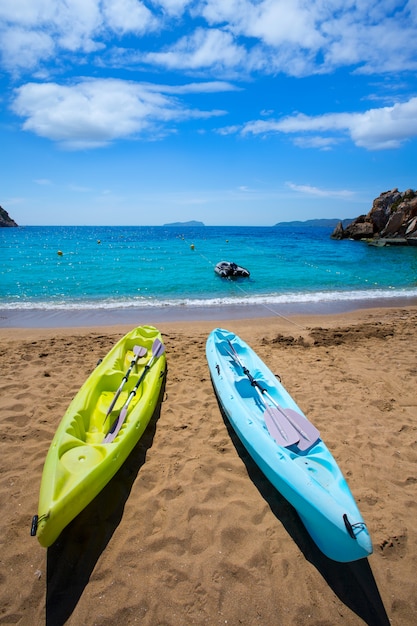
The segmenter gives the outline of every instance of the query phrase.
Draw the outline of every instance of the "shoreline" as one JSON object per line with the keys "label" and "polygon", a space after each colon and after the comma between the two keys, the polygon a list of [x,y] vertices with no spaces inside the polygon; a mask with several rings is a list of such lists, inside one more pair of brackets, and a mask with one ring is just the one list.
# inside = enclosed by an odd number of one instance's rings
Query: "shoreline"
{"label": "shoreline", "polygon": [[417,306],[417,298],[393,296],[392,298],[385,298],[296,303],[288,303],[277,305],[255,304],[247,305],[241,304],[209,307],[186,305],[182,306],[118,308],[110,309],[4,309],[0,308],[0,329],[13,328],[66,328],[138,325],[178,322],[217,321],[233,319],[239,320],[259,318],[270,318],[285,319],[298,316],[338,315],[366,309],[378,309]]}

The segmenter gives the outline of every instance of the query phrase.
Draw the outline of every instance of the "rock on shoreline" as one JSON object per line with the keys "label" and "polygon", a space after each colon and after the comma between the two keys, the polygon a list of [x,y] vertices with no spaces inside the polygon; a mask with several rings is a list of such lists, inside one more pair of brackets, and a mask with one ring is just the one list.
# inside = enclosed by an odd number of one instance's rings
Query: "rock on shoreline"
{"label": "rock on shoreline", "polygon": [[0,205],[0,227],[17,227],[18,225],[8,214]]}
{"label": "rock on shoreline", "polygon": [[388,243],[392,245],[417,245],[417,192],[411,189],[401,192],[397,188],[382,193],[373,202],[372,208],[367,215],[362,215],[356,218],[345,229],[340,222],[331,235],[332,239],[343,239],[348,238],[356,240],[365,240],[375,245],[384,245]]}

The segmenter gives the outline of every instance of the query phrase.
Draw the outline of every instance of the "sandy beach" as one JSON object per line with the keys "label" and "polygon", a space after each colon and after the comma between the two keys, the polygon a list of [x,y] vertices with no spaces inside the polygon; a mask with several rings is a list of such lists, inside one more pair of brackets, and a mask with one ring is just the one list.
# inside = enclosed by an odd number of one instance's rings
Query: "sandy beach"
{"label": "sandy beach", "polygon": [[[417,609],[417,470],[417,305],[362,310],[326,315],[172,322],[141,318],[136,324],[82,327],[0,328],[0,410],[1,446],[0,502],[2,523],[1,550],[0,625],[99,626],[138,624],[145,626],[220,626],[379,625],[410,626],[415,624]],[[246,453],[220,411],[210,380],[205,354],[206,335],[218,325],[239,334],[282,379],[283,384],[320,432],[348,481],[372,537],[374,552],[368,559],[348,564],[332,562],[318,551],[292,507],[275,491]],[[162,403],[144,435],[123,467],[96,499],[65,529],[56,543],[46,551],[30,533],[31,518],[36,512],[43,464],[53,434],[70,401],[100,359],[132,326],[153,323],[161,330],[166,345],[168,369]]]}

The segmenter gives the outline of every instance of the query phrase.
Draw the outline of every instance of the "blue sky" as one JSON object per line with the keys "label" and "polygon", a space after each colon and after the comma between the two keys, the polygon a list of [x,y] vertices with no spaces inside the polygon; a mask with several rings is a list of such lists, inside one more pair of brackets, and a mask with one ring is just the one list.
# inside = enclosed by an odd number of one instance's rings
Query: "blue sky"
{"label": "blue sky", "polygon": [[89,224],[152,225],[197,219],[208,225],[272,225],[282,220],[355,217],[370,210],[374,198],[387,189],[416,189],[417,105],[417,1],[381,0],[0,0],[0,130],[1,152],[0,205],[21,225]]}

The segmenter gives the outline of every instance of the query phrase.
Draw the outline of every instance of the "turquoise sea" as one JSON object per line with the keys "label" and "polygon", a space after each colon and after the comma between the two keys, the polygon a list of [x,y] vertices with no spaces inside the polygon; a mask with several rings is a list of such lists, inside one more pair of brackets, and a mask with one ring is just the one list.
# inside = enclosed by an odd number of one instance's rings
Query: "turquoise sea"
{"label": "turquoise sea", "polygon": [[[50,312],[107,312],[114,316],[130,310],[147,310],[150,318],[158,311],[169,310],[171,318],[183,318],[185,310],[196,319],[210,315],[214,317],[237,306],[241,316],[261,307],[265,313],[314,312],[327,305],[340,310],[354,308],[358,302],[372,306],[380,301],[402,299],[415,299],[417,295],[417,247],[389,247],[379,248],[348,240],[335,241],[330,238],[332,228],[281,225],[274,227],[25,227],[0,229],[0,325],[6,325],[24,311]],[[214,265],[221,260],[232,261],[249,269],[251,278],[234,281],[219,278],[214,272]]]}

